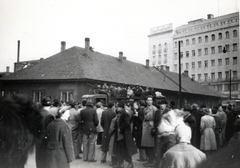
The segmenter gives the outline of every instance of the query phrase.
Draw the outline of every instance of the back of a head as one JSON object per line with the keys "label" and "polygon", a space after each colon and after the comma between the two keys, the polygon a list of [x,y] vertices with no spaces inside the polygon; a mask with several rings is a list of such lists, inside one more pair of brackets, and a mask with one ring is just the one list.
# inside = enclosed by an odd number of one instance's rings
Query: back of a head
{"label": "back of a head", "polygon": [[86,106],[87,101],[88,100],[84,99],[82,101],[82,106]]}
{"label": "back of a head", "polygon": [[96,108],[101,108],[102,106],[102,102],[98,102],[97,101]]}
{"label": "back of a head", "polygon": [[55,107],[59,107],[60,103],[58,99],[54,99],[53,102],[53,106]]}
{"label": "back of a head", "polygon": [[180,125],[176,127],[175,131],[176,135],[176,138],[179,144],[181,142],[190,143],[191,137],[191,128],[185,124],[180,124]]}
{"label": "back of a head", "polygon": [[108,104],[108,108],[112,108],[114,105],[114,103],[113,102],[109,102]]}

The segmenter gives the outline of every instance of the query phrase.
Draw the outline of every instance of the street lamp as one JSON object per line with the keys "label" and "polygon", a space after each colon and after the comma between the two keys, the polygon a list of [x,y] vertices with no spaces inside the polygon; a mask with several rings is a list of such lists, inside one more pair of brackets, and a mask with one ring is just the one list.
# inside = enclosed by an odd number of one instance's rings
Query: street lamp
{"label": "street lamp", "polygon": [[[231,101],[231,68],[229,71],[229,79],[230,77],[229,82],[229,98]],[[225,47],[223,49],[223,53],[226,53],[227,51]]]}

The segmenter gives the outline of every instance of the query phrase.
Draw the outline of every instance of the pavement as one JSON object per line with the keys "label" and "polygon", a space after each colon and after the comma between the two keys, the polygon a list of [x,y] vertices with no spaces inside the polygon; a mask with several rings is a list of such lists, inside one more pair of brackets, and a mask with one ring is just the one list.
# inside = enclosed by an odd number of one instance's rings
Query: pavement
{"label": "pavement", "polygon": [[[101,150],[100,145],[97,145],[96,148],[96,153],[95,160],[97,160],[97,162],[93,162],[89,163],[90,162],[84,162],[83,159],[76,159],[72,162],[70,164],[70,168],[105,168],[112,168],[112,167],[108,165],[111,163],[111,158],[108,154],[107,158],[106,163],[101,163]],[[35,156],[35,152],[31,153],[33,154],[30,154],[27,162],[25,166],[25,168],[36,168]],[[134,164],[134,168],[144,168],[143,163],[145,162],[140,162],[136,160],[140,157],[139,156],[138,154],[134,155],[133,154],[132,159]],[[126,168],[128,164],[127,162],[124,162],[124,167]],[[83,154],[79,155],[82,156],[82,155]]]}

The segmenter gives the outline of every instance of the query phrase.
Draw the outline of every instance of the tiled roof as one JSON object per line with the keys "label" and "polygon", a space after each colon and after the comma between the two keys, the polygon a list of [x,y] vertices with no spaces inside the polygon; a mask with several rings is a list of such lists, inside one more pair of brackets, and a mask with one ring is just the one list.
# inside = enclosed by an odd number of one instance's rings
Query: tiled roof
{"label": "tiled roof", "polygon": [[[178,91],[178,74],[173,72],[165,71],[160,72],[156,69],[152,67],[148,68],[144,65],[126,60],[120,61],[118,58],[97,52],[89,51],[89,55],[86,55],[86,49],[75,46],[56,54],[41,61],[37,64],[33,66],[30,66],[17,72],[4,77],[0,78],[0,80],[52,80],[56,79],[67,80],[89,79],[110,82],[134,85],[138,84],[142,86],[146,86],[165,90]],[[210,90],[198,83],[193,81],[189,77],[182,76],[182,92],[186,92],[196,94],[215,96],[220,97],[220,94],[216,92]]]}

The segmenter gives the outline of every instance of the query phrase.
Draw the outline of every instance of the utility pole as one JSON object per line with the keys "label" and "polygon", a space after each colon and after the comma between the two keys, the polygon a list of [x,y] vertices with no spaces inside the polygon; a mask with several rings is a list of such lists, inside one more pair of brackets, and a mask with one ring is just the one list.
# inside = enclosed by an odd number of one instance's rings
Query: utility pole
{"label": "utility pole", "polygon": [[181,41],[179,41],[178,44],[179,59],[179,106],[181,109],[182,105],[182,100],[181,85],[181,48],[180,50],[181,45]]}
{"label": "utility pole", "polygon": [[231,101],[231,68],[229,71],[230,74],[229,75],[230,79],[229,84],[229,98]]}

